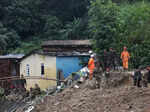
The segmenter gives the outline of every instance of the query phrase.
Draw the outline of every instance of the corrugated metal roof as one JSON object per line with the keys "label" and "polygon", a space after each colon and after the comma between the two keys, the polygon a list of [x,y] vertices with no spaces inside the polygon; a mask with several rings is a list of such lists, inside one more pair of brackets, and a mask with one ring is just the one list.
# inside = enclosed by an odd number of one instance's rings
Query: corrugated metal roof
{"label": "corrugated metal roof", "polygon": [[65,46],[71,45],[69,46],[76,45],[74,46],[85,45],[90,46],[91,44],[90,40],[49,40],[51,41],[47,41],[43,42],[42,46],[64,46],[67,45]]}
{"label": "corrugated metal roof", "polygon": [[0,55],[0,59],[20,59],[25,55],[23,54],[9,54],[5,55]]}

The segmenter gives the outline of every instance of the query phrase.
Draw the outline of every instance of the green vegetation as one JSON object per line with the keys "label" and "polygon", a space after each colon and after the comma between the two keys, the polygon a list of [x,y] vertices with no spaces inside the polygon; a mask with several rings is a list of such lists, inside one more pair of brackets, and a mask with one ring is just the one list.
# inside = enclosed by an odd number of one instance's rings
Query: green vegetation
{"label": "green vegetation", "polygon": [[50,1],[44,0],[0,0],[0,36],[1,42],[0,46],[1,54],[12,53],[26,53],[33,49],[38,48],[39,48],[40,44],[43,40],[51,40],[56,39],[54,40],[63,39],[83,39],[88,38],[87,30],[87,22],[86,18],[87,12],[87,7],[90,1],[86,0],[53,0],[48,0]]}
{"label": "green vegetation", "polygon": [[149,21],[150,15],[150,4],[148,1],[136,2],[132,3],[124,2],[119,4],[113,3],[109,0],[104,2],[101,0],[95,0],[97,1],[91,3],[91,7],[89,11],[90,16],[89,25],[92,30],[93,36],[94,47],[97,53],[105,49],[109,49],[107,48],[112,47],[115,49],[120,53],[122,50],[123,46],[127,46],[129,51],[131,55],[131,60],[130,60],[132,68],[133,67],[137,67],[141,65],[148,65],[150,60],[150,19]]}
{"label": "green vegetation", "polygon": [[148,65],[150,60],[150,19],[150,1],[148,0],[85,0],[48,0],[50,1],[44,0],[1,0],[0,3],[0,54],[13,53],[27,53],[34,49],[39,49],[42,41],[47,40],[56,40],[79,39],[93,39],[93,47],[96,52],[100,54],[102,53],[104,49],[108,49],[109,47],[113,47],[119,54],[122,50],[122,46],[127,46],[129,51],[131,54],[131,65],[134,67],[141,65]]}

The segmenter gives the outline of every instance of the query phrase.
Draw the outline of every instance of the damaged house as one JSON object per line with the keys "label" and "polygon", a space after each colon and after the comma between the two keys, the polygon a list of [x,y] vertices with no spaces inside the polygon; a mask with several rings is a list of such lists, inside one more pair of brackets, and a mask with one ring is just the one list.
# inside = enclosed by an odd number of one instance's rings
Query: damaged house
{"label": "damaged house", "polygon": [[[25,55],[21,54],[15,54],[17,55],[10,54],[12,55],[8,55],[0,56],[0,78],[2,79],[8,77],[16,76],[20,76],[20,62],[19,64],[20,59]],[[7,82],[7,78],[6,80],[0,80],[0,86],[6,88],[8,86]]]}
{"label": "damaged house", "polygon": [[57,55],[56,62],[56,66],[57,70],[61,70],[63,72],[64,76],[64,78],[68,77],[68,76],[70,73],[78,71],[80,68],[81,70],[81,60],[83,65],[87,65],[87,63],[89,56],[88,51],[91,50],[91,44],[90,40],[53,40],[51,41],[47,41],[42,44],[42,48],[45,54],[46,53],[55,53]]}
{"label": "damaged house", "polygon": [[[81,69],[85,64],[86,66],[89,58],[89,56],[88,52],[91,48],[91,44],[89,40],[51,40],[53,41],[48,41],[43,43],[42,46],[43,51],[42,52],[36,51],[29,54],[23,57],[20,63],[20,73],[24,75],[25,76],[31,76],[42,77],[41,79],[27,79],[27,88],[33,87],[36,84],[38,84],[42,90],[43,89],[47,88],[50,86],[55,86],[57,85],[57,81],[56,80],[64,80],[64,78],[67,78],[72,72],[76,72]],[[56,79],[54,80],[43,80],[42,78],[43,78]]]}

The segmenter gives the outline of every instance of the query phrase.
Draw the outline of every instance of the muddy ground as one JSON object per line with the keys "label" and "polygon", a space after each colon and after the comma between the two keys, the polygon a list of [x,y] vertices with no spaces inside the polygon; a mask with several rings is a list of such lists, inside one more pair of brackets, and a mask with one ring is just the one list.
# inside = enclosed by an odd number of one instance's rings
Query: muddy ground
{"label": "muddy ground", "polygon": [[[46,96],[39,101],[34,105],[32,105],[36,108],[30,112],[150,112],[150,84],[148,88],[140,88],[134,87],[132,83],[132,79],[128,73],[124,73],[114,72],[116,73],[111,73],[111,75],[108,81],[110,82],[105,83],[105,79],[102,78],[103,82],[102,80],[101,87],[98,89],[93,88],[94,82],[87,80],[83,83],[79,85],[79,88],[69,87],[63,90],[62,92],[53,94],[53,95]],[[16,112],[25,112],[21,106]]]}
{"label": "muddy ground", "polygon": [[150,112],[150,88],[140,88],[134,87],[130,85],[123,85],[119,87],[106,89],[90,89],[84,86],[84,84],[82,84],[79,89],[73,88],[68,88],[61,93],[56,94],[58,95],[52,96],[48,96],[44,98],[43,103],[41,103],[38,105],[36,105],[36,110],[35,108],[34,112]]}

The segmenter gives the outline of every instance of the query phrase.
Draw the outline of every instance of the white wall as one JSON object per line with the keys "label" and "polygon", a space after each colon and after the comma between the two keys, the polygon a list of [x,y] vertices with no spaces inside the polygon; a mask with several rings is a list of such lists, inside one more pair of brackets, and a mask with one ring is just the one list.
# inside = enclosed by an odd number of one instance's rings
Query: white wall
{"label": "white wall", "polygon": [[[29,64],[30,70],[30,76],[37,76],[49,78],[56,79],[56,57],[48,56],[41,55],[37,54],[33,54],[29,56],[22,60],[20,64],[20,74],[23,74],[25,76],[29,76],[25,73],[27,72],[26,69],[26,65]],[[29,87],[34,87],[34,86],[36,82],[41,88],[42,89],[49,88],[47,87],[52,86],[56,85],[56,81],[45,80],[41,79],[40,80],[38,79],[27,79],[27,89],[31,88]],[[41,75],[41,63],[45,64],[44,65],[44,70],[45,72],[44,76]]]}

